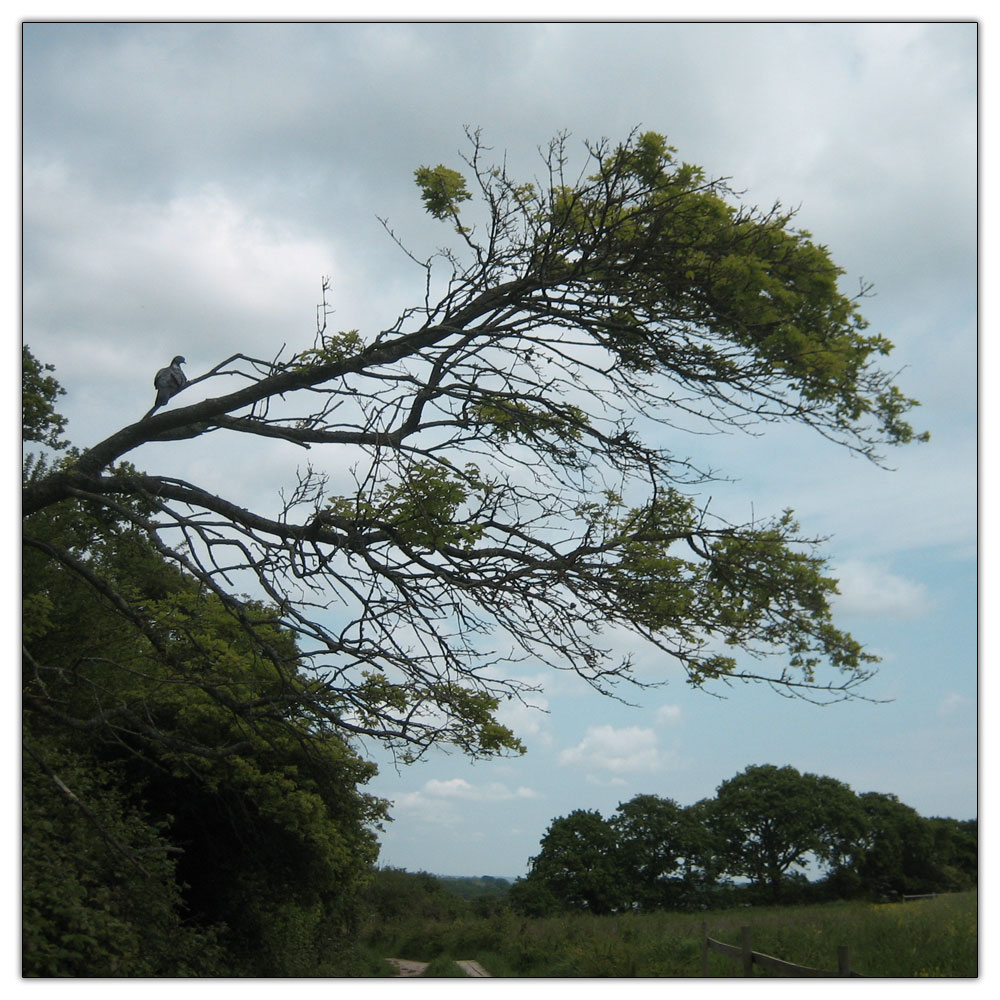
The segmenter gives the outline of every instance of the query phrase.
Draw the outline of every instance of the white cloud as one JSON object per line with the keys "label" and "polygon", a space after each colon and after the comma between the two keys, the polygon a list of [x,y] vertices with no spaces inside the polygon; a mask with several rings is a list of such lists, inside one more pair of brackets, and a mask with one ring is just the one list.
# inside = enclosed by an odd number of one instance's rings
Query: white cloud
{"label": "white cloud", "polygon": [[430,779],[418,790],[393,795],[391,813],[395,815],[403,814],[423,822],[445,825],[455,825],[463,819],[462,806],[471,803],[491,803],[538,798],[538,794],[534,789],[524,786],[519,786],[513,789],[500,782],[489,782],[483,785],[476,785],[462,778]]}
{"label": "white cloud", "polygon": [[957,712],[970,704],[970,699],[960,693],[952,691],[947,693],[938,705],[938,715],[944,717],[952,716]]}
{"label": "white cloud", "polygon": [[431,779],[423,786],[423,795],[433,797],[455,798],[478,801],[498,801],[538,797],[537,793],[528,787],[521,786],[513,790],[499,782],[491,782],[482,786],[477,786],[460,777],[446,780]]}
{"label": "white cloud", "polygon": [[651,729],[636,727],[627,727],[616,729],[610,725],[589,727],[586,737],[576,746],[562,751],[559,756],[560,763],[567,766],[577,766],[592,771],[615,775],[657,771],[663,763],[656,733]]}
{"label": "white cloud", "polygon": [[535,743],[547,746],[553,742],[553,737],[545,725],[549,717],[547,710],[549,705],[548,699],[539,693],[532,693],[528,704],[514,700],[501,703],[496,714],[498,722],[510,728],[516,736],[530,744]]}
{"label": "white cloud", "polygon": [[[130,355],[142,355],[163,338],[188,339],[188,359],[198,356],[193,341],[212,343],[216,354],[228,335],[230,350],[274,352],[275,330],[298,318],[304,347],[311,341],[309,322],[322,275],[344,270],[331,244],[299,235],[291,225],[258,215],[218,183],[159,202],[149,199],[109,201],[56,164],[28,164],[25,168],[26,261],[35,265],[25,286],[26,323],[51,324],[53,308],[59,310],[64,324],[72,317],[76,340],[86,352],[106,341],[109,326],[120,326],[132,331],[119,365],[127,371]],[[52,272],[75,275],[54,303],[45,284]],[[73,226],[56,224],[64,214],[73,219]]]}
{"label": "white cloud", "polygon": [[439,799],[429,798],[421,791],[394,793],[391,798],[390,814],[394,819],[399,818],[440,825],[454,825],[461,821],[461,813],[451,803],[443,802]]}
{"label": "white cloud", "polygon": [[681,708],[679,705],[669,704],[660,707],[656,713],[656,719],[658,723],[669,726],[679,725],[681,722]]}
{"label": "white cloud", "polygon": [[839,581],[840,596],[835,598],[835,607],[840,614],[893,619],[912,619],[924,614],[929,608],[930,598],[926,587],[921,583],[914,582],[892,572],[885,565],[870,563],[859,560],[848,560],[834,566],[833,571]]}

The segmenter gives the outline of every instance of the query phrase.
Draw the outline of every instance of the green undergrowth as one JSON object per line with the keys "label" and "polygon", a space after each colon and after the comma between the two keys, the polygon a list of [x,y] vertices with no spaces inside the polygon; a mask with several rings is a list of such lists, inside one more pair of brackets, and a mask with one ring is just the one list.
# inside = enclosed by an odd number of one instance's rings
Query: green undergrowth
{"label": "green undergrowth", "polygon": [[[399,921],[370,934],[368,944],[389,953],[432,963],[424,976],[461,974],[441,971],[457,959],[475,959],[494,977],[663,977],[696,978],[701,976],[701,927],[704,920],[710,937],[738,946],[743,925],[751,928],[754,949],[793,963],[826,970],[836,969],[838,945],[849,946],[852,970],[869,977],[975,977],[978,973],[978,928],[977,893],[967,891],[909,903],[874,904],[855,901],[804,906],[742,908],[698,914],[624,914],[602,917],[579,914],[529,919],[502,912],[489,917],[418,923]],[[709,956],[710,977],[742,977],[742,963],[713,952]]]}
{"label": "green undergrowth", "polygon": [[426,978],[465,978],[466,975],[453,959],[441,956],[434,959],[430,962],[427,967],[419,976]]}
{"label": "green undergrowth", "polygon": [[373,946],[366,942],[362,942],[355,951],[356,961],[352,976],[368,978],[393,978],[396,973],[394,968],[387,960],[389,953],[384,952],[379,948]]}

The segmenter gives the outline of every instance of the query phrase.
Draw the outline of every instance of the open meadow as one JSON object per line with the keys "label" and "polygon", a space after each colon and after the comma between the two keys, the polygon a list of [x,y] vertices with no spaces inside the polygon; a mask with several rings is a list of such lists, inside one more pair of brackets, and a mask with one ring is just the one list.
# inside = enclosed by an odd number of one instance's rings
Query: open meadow
{"label": "open meadow", "polygon": [[[449,960],[476,959],[493,977],[700,977],[702,921],[712,938],[739,945],[741,926],[751,927],[754,950],[798,964],[821,969],[836,969],[838,945],[850,947],[852,969],[866,977],[976,977],[978,973],[978,893],[964,892],[905,903],[843,902],[797,906],[740,908],[692,914],[660,913],[596,917],[582,914],[529,919],[504,911],[485,917],[428,922],[400,921],[370,933],[366,942],[370,953],[393,954],[432,963],[427,973],[441,975]],[[741,962],[711,952],[708,973],[714,977],[741,977]],[[755,976],[767,974],[755,967]]]}

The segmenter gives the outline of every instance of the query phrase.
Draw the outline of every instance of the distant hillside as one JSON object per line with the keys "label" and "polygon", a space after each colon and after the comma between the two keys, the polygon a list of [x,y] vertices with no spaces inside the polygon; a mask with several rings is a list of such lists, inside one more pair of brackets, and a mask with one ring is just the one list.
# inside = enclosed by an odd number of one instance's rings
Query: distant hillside
{"label": "distant hillside", "polygon": [[506,894],[512,884],[512,880],[485,875],[481,876],[445,876],[437,875],[436,877],[444,889],[466,900],[484,896],[497,896]]}

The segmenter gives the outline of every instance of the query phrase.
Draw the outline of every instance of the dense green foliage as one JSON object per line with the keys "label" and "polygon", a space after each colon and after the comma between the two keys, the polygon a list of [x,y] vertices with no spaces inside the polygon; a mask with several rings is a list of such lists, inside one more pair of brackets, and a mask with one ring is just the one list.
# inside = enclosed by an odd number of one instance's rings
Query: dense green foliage
{"label": "dense green foliage", "polygon": [[174,976],[219,974],[226,968],[223,949],[218,944],[220,928],[187,921],[173,846],[155,818],[135,800],[114,770],[86,752],[32,734],[22,779],[23,811],[22,871],[23,883],[23,969],[26,976]]}
{"label": "dense green foliage", "polygon": [[[748,901],[797,902],[859,897],[877,900],[911,894],[962,891],[976,886],[978,873],[977,822],[923,817],[888,794],[857,794],[836,779],[798,772],[794,767],[751,766],[719,786],[715,797],[687,807],[654,795],[636,795],[606,820],[596,811],[578,810],[552,821],[526,876],[513,884],[509,896],[512,908],[532,917],[573,910],[599,915],[615,912],[705,908],[730,904],[736,895]],[[822,878],[810,883],[804,873],[815,863],[823,864]]]}
{"label": "dense green foliage", "polygon": [[553,822],[542,839],[540,854],[533,861],[532,874],[551,896],[568,908],[583,909],[596,914],[610,913],[619,906],[621,898],[618,884],[617,841],[613,831],[596,810],[577,810]]}
{"label": "dense green foliage", "polygon": [[54,365],[40,363],[31,352],[27,345],[22,345],[22,438],[24,442],[40,443],[58,451],[66,446],[61,436],[66,426],[66,419],[55,410],[56,399],[65,393],[54,376],[45,373],[54,371]]}
{"label": "dense green foliage", "polygon": [[[374,772],[330,727],[300,710],[294,688],[309,682],[296,672],[297,646],[266,605],[244,602],[240,614],[256,616],[249,632],[225,601],[166,560],[134,522],[147,514],[139,502],[114,512],[81,496],[26,519],[23,570],[24,709],[23,964],[28,976],[316,975],[350,969],[361,894],[378,853],[374,830],[384,813],[384,804],[357,791]],[[53,414],[39,405],[24,415],[39,441]],[[25,349],[26,376],[38,370]],[[57,387],[51,382],[41,394],[51,402]],[[38,459],[29,460],[26,475],[38,470]],[[262,656],[259,642],[267,642],[272,656]]]}
{"label": "dense green foliage", "polygon": [[857,797],[864,817],[862,829],[849,855],[833,868],[828,878],[832,890],[843,896],[866,894],[894,897],[902,895],[966,889],[977,884],[978,866],[978,824],[976,820],[960,820],[939,817],[925,818],[890,794],[865,793]]}
{"label": "dense green foliage", "polygon": [[368,919],[378,924],[397,922],[404,918],[425,922],[431,922],[452,919],[465,911],[462,899],[455,894],[447,891],[441,879],[426,872],[412,873],[399,868],[383,867],[376,870],[365,894],[366,901],[365,912]]}

